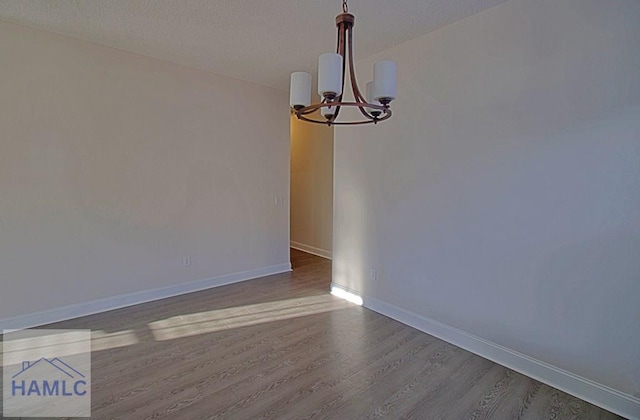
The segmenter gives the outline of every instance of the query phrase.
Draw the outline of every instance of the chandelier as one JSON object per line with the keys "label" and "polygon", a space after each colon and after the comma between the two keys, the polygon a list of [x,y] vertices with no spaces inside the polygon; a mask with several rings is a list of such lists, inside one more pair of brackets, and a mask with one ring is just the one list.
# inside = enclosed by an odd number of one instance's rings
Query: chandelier
{"label": "chandelier", "polygon": [[[336,53],[326,53],[319,56],[318,65],[318,93],[322,101],[311,105],[311,87],[312,75],[306,72],[295,72],[291,74],[290,95],[290,104],[298,119],[313,123],[332,125],[353,125],[375,123],[386,120],[392,115],[389,105],[396,97],[396,64],[392,61],[381,61],[374,63],[374,80],[366,84],[366,97],[361,93],[356,80],[353,59],[353,38],[352,33],[356,17],[348,12],[347,0],[343,0],[343,13],[336,16],[336,24],[338,32]],[[342,107],[356,107],[362,115],[359,120],[351,121],[336,121]],[[346,70],[348,69],[354,102],[343,101]],[[313,113],[319,110],[320,117]]]}

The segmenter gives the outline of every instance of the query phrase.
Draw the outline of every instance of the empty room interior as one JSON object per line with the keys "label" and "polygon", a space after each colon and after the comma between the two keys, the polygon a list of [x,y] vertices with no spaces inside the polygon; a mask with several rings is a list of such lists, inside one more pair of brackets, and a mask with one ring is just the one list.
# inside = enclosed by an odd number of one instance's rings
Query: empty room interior
{"label": "empty room interior", "polygon": [[0,0],[0,327],[2,334],[2,415],[13,418],[178,419],[640,419],[640,0],[293,0],[245,1],[193,0]]}

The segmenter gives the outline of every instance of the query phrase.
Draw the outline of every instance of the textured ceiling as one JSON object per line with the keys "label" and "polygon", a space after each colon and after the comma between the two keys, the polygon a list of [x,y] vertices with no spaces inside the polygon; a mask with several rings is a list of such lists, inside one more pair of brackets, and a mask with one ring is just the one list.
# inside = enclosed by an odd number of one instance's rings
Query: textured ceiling
{"label": "textured ceiling", "polygon": [[[317,55],[334,50],[336,33],[334,19],[341,10],[341,0],[0,0],[0,19],[31,26],[112,47],[284,90],[288,88],[288,78],[291,71],[304,70],[315,73]],[[354,50],[356,59],[365,57],[426,33],[505,1],[500,0],[349,0],[349,9],[356,17]]]}

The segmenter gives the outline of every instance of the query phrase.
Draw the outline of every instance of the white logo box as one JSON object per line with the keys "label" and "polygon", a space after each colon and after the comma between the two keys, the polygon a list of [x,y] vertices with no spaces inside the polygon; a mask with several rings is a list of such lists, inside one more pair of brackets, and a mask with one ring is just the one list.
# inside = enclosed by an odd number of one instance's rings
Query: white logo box
{"label": "white logo box", "polygon": [[32,329],[22,330],[3,332],[2,355],[3,379],[3,417],[91,417],[91,330]]}

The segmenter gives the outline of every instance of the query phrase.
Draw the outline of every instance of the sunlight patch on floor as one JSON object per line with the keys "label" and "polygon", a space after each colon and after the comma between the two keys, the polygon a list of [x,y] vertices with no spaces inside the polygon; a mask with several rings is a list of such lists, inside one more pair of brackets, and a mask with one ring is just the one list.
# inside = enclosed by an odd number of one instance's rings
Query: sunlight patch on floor
{"label": "sunlight patch on floor", "polygon": [[[50,337],[24,338],[12,340],[14,352],[5,352],[4,347],[0,342],[0,354],[4,359],[4,363],[9,365],[21,363],[24,360],[30,360],[35,358],[39,358],[40,352],[47,352],[47,348],[55,349],[57,356],[70,356],[84,352],[84,348],[81,344],[85,342],[83,338],[75,338],[74,331],[70,330],[64,334],[54,333],[56,330],[52,330]],[[134,330],[127,330],[112,332],[106,332],[102,330],[91,331],[91,351],[97,351],[129,346],[139,343],[139,341]],[[34,331],[40,332],[47,331],[46,329],[38,329]],[[21,330],[10,330],[12,332]],[[4,331],[5,335],[9,331]]]}
{"label": "sunlight patch on floor", "polygon": [[92,351],[97,351],[123,347],[139,343],[139,341],[134,330],[126,330],[109,333],[101,330],[96,331],[92,331],[92,338],[91,343]]}
{"label": "sunlight patch on floor", "polygon": [[149,327],[157,341],[162,341],[219,331],[283,320],[353,307],[349,303],[336,299],[328,294],[307,297],[287,299],[278,301],[228,308],[177,316],[149,323]]}
{"label": "sunlight patch on floor", "polygon": [[[33,361],[41,358],[43,353],[49,352],[59,357],[69,356],[86,353],[84,330],[72,331],[74,330],[67,330],[63,333],[58,330],[34,329],[34,336],[22,338],[10,338],[9,333],[12,332],[23,331],[28,332],[28,328],[24,330],[7,330],[3,331],[3,344],[0,348],[0,355],[3,366],[21,365],[23,361]],[[5,350],[4,341],[11,341],[11,350]]]}

